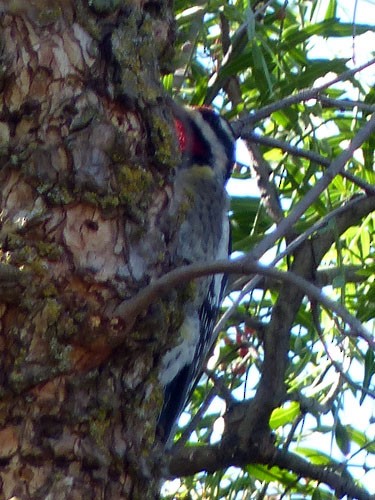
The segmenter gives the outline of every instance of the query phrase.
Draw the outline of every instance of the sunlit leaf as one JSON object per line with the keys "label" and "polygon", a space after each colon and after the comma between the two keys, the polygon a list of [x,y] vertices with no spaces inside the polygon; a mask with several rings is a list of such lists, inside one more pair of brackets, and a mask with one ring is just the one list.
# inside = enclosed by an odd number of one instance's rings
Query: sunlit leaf
{"label": "sunlit leaf", "polygon": [[369,439],[369,438],[365,433],[360,431],[356,429],[351,426],[347,426],[346,429],[348,435],[353,442],[357,444],[360,448],[364,449],[367,453],[375,454],[375,439]]}
{"label": "sunlit leaf", "polygon": [[325,13],[325,17],[326,21],[328,19],[336,18],[337,6],[337,0],[329,0],[329,2]]}
{"label": "sunlit leaf", "polygon": [[278,408],[273,411],[270,420],[269,424],[272,429],[276,429],[281,426],[283,426],[294,421],[296,417],[300,414],[300,407],[299,403],[295,402],[291,402],[287,407]]}

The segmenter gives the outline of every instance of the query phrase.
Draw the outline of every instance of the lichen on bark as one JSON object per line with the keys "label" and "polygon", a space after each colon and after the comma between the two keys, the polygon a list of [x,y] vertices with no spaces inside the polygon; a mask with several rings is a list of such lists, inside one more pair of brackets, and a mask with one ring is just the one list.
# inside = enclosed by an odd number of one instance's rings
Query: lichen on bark
{"label": "lichen on bark", "polygon": [[[0,2],[2,49],[0,109],[0,261],[15,281],[13,296],[0,286],[0,351],[2,371],[0,382],[0,496],[7,498],[154,498],[158,487],[158,473],[151,460],[157,414],[162,400],[155,368],[181,318],[176,311],[184,293],[174,292],[159,300],[137,320],[113,316],[114,309],[172,266],[159,218],[168,203],[171,176],[178,157],[175,136],[170,132],[171,114],[159,82],[160,64],[171,44],[173,28],[170,2],[159,2],[160,9],[151,9],[141,2],[114,2],[98,16],[98,5],[81,1],[57,0],[47,3],[36,0],[29,2]],[[121,343],[114,340],[121,333]]]}

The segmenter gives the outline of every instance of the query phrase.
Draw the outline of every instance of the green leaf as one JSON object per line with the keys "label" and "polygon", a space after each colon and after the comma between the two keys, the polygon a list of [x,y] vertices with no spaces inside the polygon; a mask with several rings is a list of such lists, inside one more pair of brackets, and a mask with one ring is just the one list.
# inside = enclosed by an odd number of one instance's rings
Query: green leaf
{"label": "green leaf", "polygon": [[253,59],[254,67],[253,65],[254,70],[258,70],[256,74],[259,82],[260,79],[260,85],[264,87],[264,83],[266,88],[268,88],[268,94],[272,93],[272,89],[273,87],[271,75],[264,55],[260,45],[256,41],[252,45],[252,51]]}
{"label": "green leaf", "polygon": [[296,452],[309,459],[309,460],[312,464],[324,466],[334,463],[329,455],[317,450],[313,448],[299,446],[295,449],[295,453]]}
{"label": "green leaf", "polygon": [[350,441],[350,437],[347,428],[338,421],[336,422],[335,433],[335,439],[338,446],[341,451],[344,455],[348,455],[350,452],[351,445]]}
{"label": "green leaf", "polygon": [[260,200],[256,197],[241,197],[235,196],[231,198],[230,215],[232,234],[232,247],[233,251],[247,251],[251,249],[258,240],[259,236],[255,238],[255,234],[264,234],[272,224],[272,222],[265,212],[264,208],[260,208]]}
{"label": "green leaf", "polygon": [[295,419],[300,413],[300,407],[299,403],[295,402],[290,402],[287,407],[277,408],[272,412],[269,424],[270,424],[270,428],[274,430],[289,423],[293,423]]}
{"label": "green leaf", "polygon": [[363,432],[360,431],[356,429],[351,426],[347,426],[346,429],[347,433],[351,440],[355,443],[361,448],[367,451],[368,453],[375,454],[375,441],[374,439],[370,440],[368,436]]}
{"label": "green leaf", "polygon": [[317,59],[315,60],[309,60],[305,68],[298,73],[292,75],[280,84],[280,93],[284,96],[292,94],[295,90],[299,90],[304,88],[311,87],[317,79],[322,77],[331,72],[336,73],[342,73],[347,69],[346,64],[347,60],[341,59],[331,60]]}
{"label": "green leaf", "polygon": [[317,489],[319,488],[315,489],[313,495],[311,496],[311,500],[322,500],[322,496],[319,489]]}
{"label": "green leaf", "polygon": [[337,12],[337,1],[335,0],[330,0],[325,13],[325,20],[336,18]]}
{"label": "green leaf", "polygon": [[[349,23],[341,23],[337,18],[330,18],[319,23],[307,25],[307,26],[301,29],[301,26],[297,25],[291,27],[285,30],[281,47],[283,50],[287,50],[294,46],[307,40],[313,36],[313,35],[325,37],[348,37],[353,35],[353,24]],[[368,31],[375,31],[375,25],[357,25],[355,27],[357,36]]]}
{"label": "green leaf", "polygon": [[[375,372],[375,357],[374,352],[372,347],[369,347],[367,351],[365,356],[364,373],[363,386],[365,389],[369,389],[370,383],[373,376]],[[364,390],[360,399],[360,404],[362,404],[366,396],[366,392]]]}
{"label": "green leaf", "polygon": [[254,13],[252,9],[250,4],[249,3],[248,7],[245,12],[246,16],[246,22],[247,36],[249,41],[253,40],[255,36],[255,20]]}
{"label": "green leaf", "polygon": [[173,84],[174,78],[173,74],[168,74],[163,77],[162,80],[163,85],[167,92],[171,93],[173,88]]}
{"label": "green leaf", "polygon": [[251,476],[261,481],[271,482],[276,480],[280,481],[284,484],[293,484],[296,480],[296,475],[283,470],[281,470],[277,467],[270,467],[259,465],[252,464],[246,467]]}

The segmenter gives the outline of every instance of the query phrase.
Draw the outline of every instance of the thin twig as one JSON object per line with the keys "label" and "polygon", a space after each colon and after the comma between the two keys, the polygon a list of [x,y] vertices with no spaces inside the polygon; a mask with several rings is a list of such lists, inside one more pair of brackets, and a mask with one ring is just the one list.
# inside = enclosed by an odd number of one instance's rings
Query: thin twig
{"label": "thin twig", "polygon": [[330,98],[324,95],[320,95],[318,98],[323,107],[332,107],[340,109],[350,109],[357,108],[362,111],[365,111],[371,113],[375,112],[375,105],[365,103],[361,101],[356,101],[348,99],[336,99]]}
{"label": "thin twig", "polygon": [[[243,134],[243,138],[248,141],[279,149],[294,156],[305,158],[325,167],[329,167],[331,163],[331,160],[313,151],[305,150],[292,145],[290,143],[267,136],[262,136],[252,131],[250,131]],[[343,177],[346,178],[362,189],[367,193],[375,194],[375,186],[366,182],[362,179],[357,177],[349,172],[344,171],[339,174]]]}
{"label": "thin twig", "polygon": [[261,195],[262,203],[265,208],[267,213],[276,224],[281,221],[284,216],[280,201],[278,192],[274,183],[270,181],[270,172],[272,172],[269,163],[265,161],[263,156],[257,145],[247,143],[248,147],[249,148],[253,157],[252,166],[256,174],[257,184]]}
{"label": "thin twig", "polygon": [[214,387],[212,387],[209,392],[200,406],[198,410],[186,427],[183,432],[180,438],[174,445],[172,449],[172,453],[175,453],[178,449],[183,448],[186,443],[190,437],[191,433],[195,430],[199,422],[210,405],[212,401],[217,394],[217,389]]}

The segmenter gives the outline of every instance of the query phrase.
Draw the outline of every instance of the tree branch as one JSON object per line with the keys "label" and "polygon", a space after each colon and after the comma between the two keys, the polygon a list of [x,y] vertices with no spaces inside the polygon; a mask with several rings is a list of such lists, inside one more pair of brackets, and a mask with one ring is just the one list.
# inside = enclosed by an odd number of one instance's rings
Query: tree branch
{"label": "tree branch", "polygon": [[295,454],[290,452],[277,450],[274,457],[273,464],[283,469],[289,470],[301,476],[310,478],[327,485],[334,490],[336,497],[341,498],[346,495],[361,500],[373,500],[374,496],[369,493],[364,489],[357,486],[352,478],[348,475],[343,475],[339,472],[331,470],[326,466],[323,467],[309,463],[306,460]]}
{"label": "tree branch", "polygon": [[[338,498],[347,495],[360,500],[373,500],[374,496],[355,484],[354,480],[349,476],[340,474],[326,466],[313,465],[294,453],[269,446],[269,442],[257,440],[248,448],[247,452],[241,455],[237,453],[238,443],[233,442],[229,448],[218,445],[204,446],[197,446],[177,449],[168,459],[169,478],[189,476],[202,471],[212,472],[232,466],[242,467],[255,463],[266,464],[270,463],[274,466],[294,472],[299,476],[312,479],[325,484],[333,490]],[[270,462],[270,453],[272,457]]]}
{"label": "tree branch", "polygon": [[[340,220],[341,229],[338,229],[338,234],[342,234],[349,226],[355,224],[361,217],[366,215],[375,209],[375,196],[362,196],[351,199],[347,204],[332,211],[327,216],[313,224],[311,227],[288,244],[286,248],[276,256],[270,264],[270,266],[274,266],[283,258],[299,247],[312,235],[325,227],[330,220]],[[236,310],[238,305],[246,294],[257,287],[263,277],[255,276],[249,281],[244,277],[240,278],[233,284],[233,288],[243,287],[241,292],[233,303],[222,316],[215,328],[215,332],[218,333],[226,322]],[[325,248],[334,241],[334,236],[332,232],[322,231],[315,239],[316,244],[324,239]]]}
{"label": "tree branch", "polygon": [[[284,250],[278,253],[276,257],[271,261],[270,266],[274,266],[285,257],[292,254],[293,251],[297,248],[311,236],[327,226],[329,222],[335,219],[339,216],[354,210],[364,201],[368,199],[367,196],[359,196],[353,198],[343,205],[334,209],[324,217],[318,220],[301,234],[288,243]],[[234,282],[232,286],[233,289],[238,289],[246,283],[247,278],[241,277]],[[246,288],[241,295],[241,299],[243,297],[243,293],[248,293],[250,289]],[[258,284],[259,279],[257,279],[257,283],[252,285],[251,289],[255,288]]]}
{"label": "tree branch", "polygon": [[[333,286],[335,289],[334,280],[341,277],[345,283],[364,283],[368,278],[358,272],[364,268],[360,266],[343,266],[321,269],[316,272],[315,279],[315,284],[321,288],[328,286]],[[249,318],[239,314],[234,313],[231,317],[236,319],[240,322],[244,322],[249,326],[257,330],[265,326],[254,318]],[[266,290],[271,289],[278,290],[280,283],[263,277],[256,284],[256,289]],[[241,277],[231,283],[228,294],[234,291],[242,291],[244,284],[248,282],[248,277]],[[284,257],[291,252],[287,252],[289,244],[282,253]],[[276,264],[273,260],[271,265]],[[297,238],[291,243],[293,244],[298,238]],[[304,232],[301,236],[305,236]]]}
{"label": "tree branch", "polygon": [[258,188],[261,194],[262,202],[268,214],[274,222],[279,223],[284,217],[277,190],[273,182],[270,182],[270,174],[272,170],[268,162],[266,162],[260,150],[257,145],[248,140],[247,141],[247,136],[242,138],[244,138],[253,158],[252,166],[256,174]]}
{"label": "tree branch", "polygon": [[212,387],[202,403],[199,408],[197,412],[193,417],[187,426],[184,430],[182,435],[175,445],[173,447],[174,450],[176,450],[183,447],[189,439],[191,434],[197,426],[199,422],[210,405],[217,393],[216,387]]}
{"label": "tree branch", "polygon": [[321,287],[333,285],[334,280],[338,278],[343,278],[346,283],[363,283],[368,278],[358,272],[364,268],[360,266],[343,266],[341,267],[334,267],[325,269],[321,269],[317,271],[316,276],[316,284]]}
{"label": "tree branch", "polygon": [[[227,414],[227,423],[228,435],[224,442],[229,442],[237,437],[242,445],[241,451],[250,443],[253,430],[260,430],[266,426],[273,409],[280,405],[285,397],[285,390],[284,386],[285,374],[288,358],[290,331],[301,303],[303,296],[297,282],[287,284],[284,280],[277,300],[272,312],[271,319],[264,336],[264,359],[261,378],[254,399],[245,406],[234,407],[232,411]],[[294,275],[309,282],[313,277],[320,261],[332,243],[332,232],[325,231],[312,241],[307,241],[295,251],[292,267]],[[345,214],[346,217],[337,217],[338,234],[351,224],[352,218]],[[371,345],[375,345],[374,341],[371,336],[366,335]],[[354,211],[357,218],[359,213]]]}
{"label": "tree branch", "polygon": [[375,112],[375,106],[372,104],[368,104],[361,101],[356,101],[348,99],[336,99],[330,98],[324,95],[320,95],[318,98],[321,103],[323,107],[334,107],[340,109],[340,110],[345,109],[349,109],[358,108],[359,110],[371,113]]}
{"label": "tree branch", "polygon": [[[262,144],[269,147],[281,149],[281,150],[294,156],[301,157],[312,161],[325,167],[329,167],[331,163],[331,160],[313,151],[305,150],[292,145],[290,143],[266,136],[261,136],[253,131],[249,131],[241,137],[250,143]],[[375,194],[375,186],[354,175],[349,172],[344,171],[339,173],[342,177],[346,178],[362,189],[368,194]]]}
{"label": "tree branch", "polygon": [[[255,262],[249,262],[249,255],[233,261],[221,260],[219,261],[183,266],[166,274],[138,293],[137,296],[120,304],[112,313],[113,317],[121,317],[124,321],[137,316],[173,288],[197,278],[209,275],[221,273],[250,274],[257,274],[271,278],[286,283],[292,284],[300,289],[304,294],[317,301],[338,315],[354,329],[358,335],[365,339],[370,345],[375,347],[375,344],[370,335],[359,321],[345,310],[341,304],[332,300],[323,294],[320,289],[302,277],[290,272],[284,272],[264,266]],[[119,340],[119,336],[112,340]],[[111,345],[111,338],[107,339]]]}

